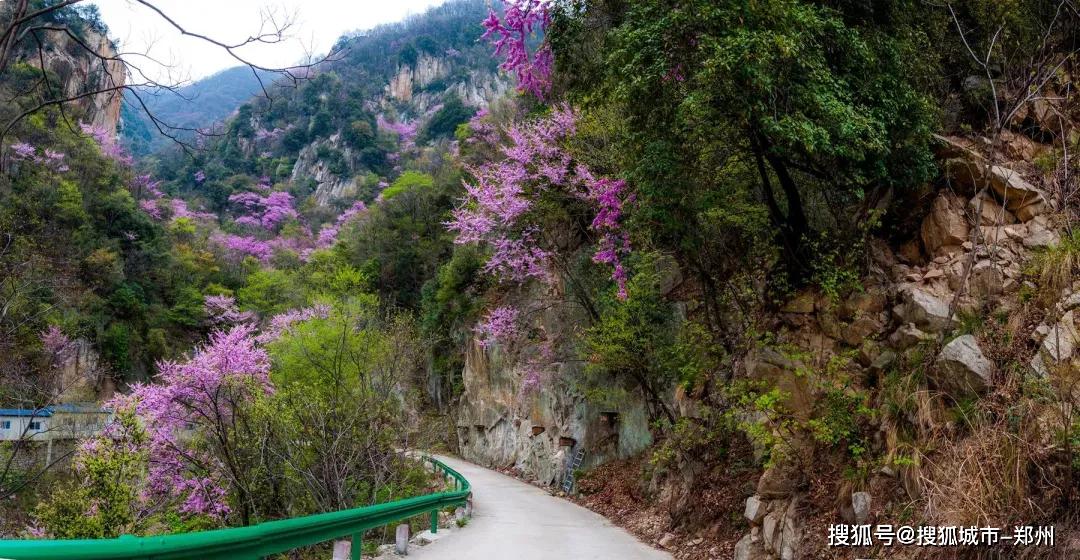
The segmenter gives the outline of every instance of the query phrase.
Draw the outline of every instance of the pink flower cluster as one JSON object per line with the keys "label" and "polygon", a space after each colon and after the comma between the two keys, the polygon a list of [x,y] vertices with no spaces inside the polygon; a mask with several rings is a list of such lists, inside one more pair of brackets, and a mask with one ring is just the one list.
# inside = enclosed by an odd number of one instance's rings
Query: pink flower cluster
{"label": "pink flower cluster", "polygon": [[74,356],[76,348],[72,340],[56,325],[50,325],[46,330],[40,333],[40,339],[42,343],[44,353],[48,359],[51,365],[56,365],[64,362]]}
{"label": "pink flower cluster", "polygon": [[498,135],[498,131],[495,126],[486,118],[489,114],[487,108],[481,108],[468,122],[469,129],[472,133],[467,140],[468,143],[481,143],[492,146],[498,145],[499,140]]}
{"label": "pink flower cluster", "polygon": [[399,136],[399,141],[405,151],[415,147],[415,141],[418,131],[418,124],[414,121],[403,120],[396,122],[387,121],[382,115],[377,115],[377,127],[391,131]]}
{"label": "pink flower cluster", "polygon": [[42,165],[51,170],[59,173],[63,173],[69,171],[69,167],[64,163],[65,154],[48,149],[46,149],[39,155],[36,147],[27,143],[16,143],[11,146],[12,154],[12,158],[16,160],[31,161],[37,164]]}
{"label": "pink flower cluster", "polygon": [[287,192],[279,191],[270,193],[264,196],[254,192],[244,192],[231,195],[228,200],[245,209],[248,213],[236,218],[236,223],[240,224],[260,227],[267,230],[271,230],[286,221],[297,218],[298,214],[293,205],[293,196]]}
{"label": "pink flower cluster", "polygon": [[507,132],[510,144],[502,147],[503,159],[470,170],[476,178],[475,184],[465,184],[466,194],[463,204],[454,210],[448,228],[456,234],[456,243],[483,243],[492,250],[485,267],[487,271],[505,279],[518,282],[547,276],[549,252],[539,246],[540,226],[530,216],[536,201],[547,193],[555,193],[588,202],[597,209],[591,228],[600,235],[594,261],[612,266],[620,297],[625,297],[626,274],[620,260],[630,249],[628,236],[622,228],[623,210],[633,200],[627,195],[625,181],[596,177],[585,165],[573,165],[572,156],[562,146],[576,131],[576,115],[568,106],[555,107],[549,117],[523,125],[512,126]]}
{"label": "pink flower cluster", "polygon": [[333,224],[324,225],[320,231],[316,244],[317,248],[327,248],[333,245],[336,241],[341,228],[351,220],[367,210],[366,205],[361,201],[356,201],[351,207],[347,209],[337,218]]}
{"label": "pink flower cluster", "polygon": [[482,321],[474,327],[478,342],[482,347],[487,348],[494,343],[506,346],[519,339],[522,333],[519,324],[519,310],[513,307],[503,306],[491,310]]}
{"label": "pink flower cluster", "polygon": [[155,383],[135,385],[131,394],[118,396],[105,406],[116,409],[133,407],[145,426],[149,439],[147,451],[150,461],[146,491],[148,499],[163,502],[178,500],[180,512],[221,517],[230,512],[226,499],[228,492],[223,481],[228,480],[224,459],[212,443],[208,449],[195,449],[186,434],[194,429],[220,438],[232,423],[237,405],[249,402],[259,394],[269,394],[274,390],[269,377],[270,361],[266,352],[255,344],[252,325],[243,324],[212,334],[208,343],[196,349],[190,359],[181,362],[163,361],[158,364],[159,373]]}
{"label": "pink flower cluster", "polygon": [[177,198],[167,198],[160,188],[160,181],[153,181],[150,175],[137,175],[128,189],[138,198],[143,197],[139,202],[140,207],[148,216],[161,221],[164,217],[162,210],[163,206],[167,207],[173,220],[181,218],[213,220],[217,217],[212,213],[198,212],[190,210],[185,200]]}
{"label": "pink flower cluster", "polygon": [[83,133],[89,135],[99,147],[103,155],[123,165],[132,165],[132,158],[117,141],[114,132],[107,129],[102,126],[84,123],[80,123],[80,128]]}
{"label": "pink flower cluster", "polygon": [[247,311],[240,311],[234,298],[230,296],[220,295],[208,295],[204,297],[204,310],[211,324],[218,326],[226,326],[253,322],[256,318],[255,312]]}
{"label": "pink flower cluster", "polygon": [[252,236],[244,236],[221,233],[217,233],[211,237],[211,241],[222,247],[233,255],[241,257],[248,256],[252,256],[264,263],[268,263],[273,254],[273,248],[269,242],[261,240]]}
{"label": "pink flower cluster", "polygon": [[530,54],[527,43],[535,32],[543,33],[550,24],[552,0],[502,0],[505,7],[505,21],[500,19],[494,10],[489,11],[489,15],[482,23],[485,31],[481,38],[488,38],[495,47],[495,55],[504,55],[505,59],[500,66],[503,70],[514,73],[517,79],[519,91],[530,93],[542,101],[550,91],[553,56],[549,43],[545,39],[535,53]]}
{"label": "pink flower cluster", "polygon": [[285,334],[290,333],[293,325],[314,319],[325,319],[329,317],[331,310],[330,306],[321,304],[316,306],[295,309],[273,316],[267,327],[263,329],[256,339],[261,344],[266,344],[275,341]]}

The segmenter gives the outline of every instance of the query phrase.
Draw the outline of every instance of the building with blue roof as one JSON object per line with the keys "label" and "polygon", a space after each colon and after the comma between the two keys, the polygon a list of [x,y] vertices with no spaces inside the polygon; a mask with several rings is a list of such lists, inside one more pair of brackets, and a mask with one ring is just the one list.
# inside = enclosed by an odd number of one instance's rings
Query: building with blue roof
{"label": "building with blue roof", "polygon": [[113,412],[95,403],[64,403],[36,409],[28,408],[12,408],[0,409],[0,441],[9,441],[30,440],[34,441],[74,439],[86,438],[100,432],[113,418]]}

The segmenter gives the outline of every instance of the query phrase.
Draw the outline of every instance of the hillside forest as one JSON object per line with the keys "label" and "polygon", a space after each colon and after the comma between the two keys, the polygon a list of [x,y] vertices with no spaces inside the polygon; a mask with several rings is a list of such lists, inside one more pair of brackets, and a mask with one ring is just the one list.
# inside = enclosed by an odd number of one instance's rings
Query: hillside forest
{"label": "hillside forest", "polygon": [[[92,4],[77,1],[11,0],[0,4],[0,485],[0,535],[6,538],[102,538],[200,531],[353,508],[428,493],[434,483],[410,451],[440,451],[507,472],[557,493],[571,470],[576,482],[569,496],[679,559],[972,558],[1076,558],[1080,484],[1079,232],[1072,228],[1079,208],[1080,105],[1073,96],[1080,9],[1072,0],[451,0],[403,21],[343,35],[324,58],[287,70],[245,64],[189,84],[156,84],[126,57]],[[946,527],[1053,527],[1054,547],[1008,542],[972,547],[924,530]],[[921,545],[893,546],[838,538],[834,526],[918,526]],[[109,415],[108,423],[70,437],[43,438],[31,425],[73,409]],[[7,415],[32,418],[8,434]],[[328,557],[324,546],[289,557]],[[379,529],[364,546],[392,537]]]}

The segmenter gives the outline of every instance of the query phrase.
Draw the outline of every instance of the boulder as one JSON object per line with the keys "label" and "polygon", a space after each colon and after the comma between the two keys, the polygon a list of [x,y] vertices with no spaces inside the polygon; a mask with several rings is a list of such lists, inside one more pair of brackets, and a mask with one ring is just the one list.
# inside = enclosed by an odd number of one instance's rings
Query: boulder
{"label": "boulder", "polygon": [[971,271],[969,281],[969,293],[973,298],[984,299],[999,295],[1004,292],[1004,275],[1002,267],[987,260],[982,260],[975,263]]}
{"label": "boulder", "polygon": [[734,549],[733,560],[769,560],[770,556],[765,550],[760,542],[754,542],[751,535],[747,534],[743,538],[739,540]]}
{"label": "boulder", "polygon": [[[1018,172],[1004,167],[995,165],[990,167],[990,175],[989,179],[990,187],[1008,210],[1015,212],[1023,207],[1035,204],[1046,200],[1041,190],[1032,185],[1022,178]],[[1027,212],[1035,211],[1030,207]]]}
{"label": "boulder", "polygon": [[744,515],[749,522],[753,525],[757,525],[761,523],[768,511],[768,505],[757,496],[751,496],[747,498],[744,510]]}
{"label": "boulder", "polygon": [[784,499],[790,496],[803,481],[806,473],[795,464],[797,462],[785,457],[777,461],[763,472],[757,484],[757,494],[759,499],[768,500]]}
{"label": "boulder", "polygon": [[920,330],[911,323],[907,323],[902,325],[888,337],[888,341],[896,350],[905,350],[914,346],[924,341],[932,340],[933,336]]}
{"label": "boulder", "polygon": [[1058,323],[1051,327],[1041,324],[1039,329],[1043,332],[1041,343],[1035,355],[1029,363],[1035,372],[1044,377],[1049,375],[1051,367],[1071,358],[1080,340],[1080,334],[1075,325],[1073,309],[1063,314]]}
{"label": "boulder", "polygon": [[879,332],[883,325],[877,318],[876,315],[860,315],[846,327],[842,328],[842,338],[844,342],[851,346],[859,346],[865,340]]}
{"label": "boulder", "polygon": [[931,379],[937,387],[955,395],[966,395],[982,393],[992,384],[993,364],[986,358],[973,335],[968,334],[960,336],[948,343],[937,357]]}
{"label": "boulder", "polygon": [[998,226],[1016,223],[1016,217],[1002,206],[991,196],[982,191],[968,201],[968,211],[971,216],[976,216],[979,225],[984,226]]}
{"label": "boulder", "polygon": [[964,204],[956,195],[949,193],[942,193],[934,201],[929,215],[923,220],[920,232],[923,243],[928,252],[935,255],[943,246],[959,246],[968,239],[969,231],[968,223],[964,213]]}
{"label": "boulder", "polygon": [[1042,216],[1031,220],[1027,225],[1027,235],[1023,237],[1022,242],[1025,247],[1030,248],[1044,248],[1056,245],[1060,242],[1060,234],[1051,227],[1048,220]]}
{"label": "boulder", "polygon": [[940,332],[949,329],[953,322],[950,316],[949,303],[918,287],[910,287],[901,293],[902,303],[896,307],[895,312],[904,322],[913,324],[921,330],[928,332]]}
{"label": "boulder", "polygon": [[897,357],[896,353],[891,350],[885,350],[878,355],[869,366],[869,370],[872,374],[879,375],[883,373],[896,361]]}
{"label": "boulder", "polygon": [[856,524],[866,524],[869,518],[872,501],[871,495],[866,492],[854,492],[851,497],[854,520]]}

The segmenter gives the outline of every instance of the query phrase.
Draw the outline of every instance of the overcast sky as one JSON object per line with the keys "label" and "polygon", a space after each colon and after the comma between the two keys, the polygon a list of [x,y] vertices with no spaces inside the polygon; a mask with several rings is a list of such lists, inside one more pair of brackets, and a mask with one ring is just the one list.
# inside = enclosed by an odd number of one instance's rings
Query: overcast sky
{"label": "overcast sky", "polygon": [[[421,13],[431,6],[441,4],[444,0],[155,0],[155,4],[172,19],[190,31],[203,34],[226,43],[239,42],[258,32],[266,13],[272,13],[280,22],[289,17],[295,22],[286,41],[280,44],[249,46],[242,50],[242,55],[261,65],[275,67],[292,65],[303,59],[308,52],[325,53],[343,33],[400,20],[411,14]],[[156,79],[200,78],[239,64],[221,49],[197,39],[183,37],[154,12],[129,0],[93,0],[100,10],[113,38],[119,40],[122,50],[137,53],[148,52],[156,59],[172,67],[169,71],[161,68],[145,70]],[[129,56],[128,60],[138,65],[146,65],[138,58]]]}

